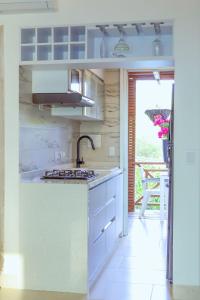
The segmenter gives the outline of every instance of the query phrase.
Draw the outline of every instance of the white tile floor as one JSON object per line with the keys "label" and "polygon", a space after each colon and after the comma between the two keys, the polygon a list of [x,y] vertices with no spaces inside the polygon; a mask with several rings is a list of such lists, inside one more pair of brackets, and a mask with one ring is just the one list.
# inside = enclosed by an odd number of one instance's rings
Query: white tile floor
{"label": "white tile floor", "polygon": [[131,216],[129,219],[129,235],[122,239],[112,258],[102,274],[90,292],[90,299],[93,300],[170,300],[170,298],[166,282],[166,256],[167,226],[166,221],[162,222],[153,214],[153,217],[140,220],[136,217]]}
{"label": "white tile floor", "polygon": [[173,290],[174,295],[173,299],[170,296],[165,279],[166,259],[166,221],[161,223],[155,213],[149,212],[149,216],[142,220],[133,217],[129,218],[129,235],[122,239],[119,247],[113,256],[107,267],[91,291],[89,298],[85,295],[62,293],[27,291],[0,289],[0,300],[88,300],[174,300],[195,300],[200,299],[200,287],[176,286]]}

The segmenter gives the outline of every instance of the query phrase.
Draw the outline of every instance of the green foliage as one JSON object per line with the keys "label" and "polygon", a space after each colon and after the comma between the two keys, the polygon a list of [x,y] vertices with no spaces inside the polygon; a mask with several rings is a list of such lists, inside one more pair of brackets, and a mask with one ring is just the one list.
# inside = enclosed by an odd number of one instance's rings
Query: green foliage
{"label": "green foliage", "polygon": [[[152,144],[147,141],[142,139],[138,139],[136,143],[136,161],[144,162],[147,161],[155,162],[158,161],[163,161],[162,151],[162,147],[161,146]],[[136,167],[136,171],[135,182],[136,186],[135,197],[136,201],[143,195],[143,191],[141,175],[139,167]],[[159,204],[155,206],[151,206],[151,209],[159,209],[159,205],[160,201],[159,197],[151,198],[150,202],[158,203]],[[157,169],[161,166],[155,165],[149,165],[144,167],[146,168],[144,169]],[[155,172],[152,174],[156,177],[160,177],[160,172]],[[155,183],[151,183],[153,184],[149,184],[149,188],[155,186]],[[136,206],[136,208],[138,207],[140,206]]]}
{"label": "green foliage", "polygon": [[136,160],[143,158],[143,161],[146,161],[151,160],[152,162],[152,158],[155,161],[161,161],[163,160],[162,153],[162,149],[161,145],[149,143],[149,142],[143,139],[137,139],[136,144]]}

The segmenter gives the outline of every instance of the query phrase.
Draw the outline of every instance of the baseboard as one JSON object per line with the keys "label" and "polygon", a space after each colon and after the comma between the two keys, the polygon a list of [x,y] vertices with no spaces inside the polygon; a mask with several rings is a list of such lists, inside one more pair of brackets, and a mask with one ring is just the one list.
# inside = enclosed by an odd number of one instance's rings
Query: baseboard
{"label": "baseboard", "polygon": [[171,295],[172,293],[173,300],[196,300],[200,299],[200,286],[191,286],[173,285],[171,289]]}

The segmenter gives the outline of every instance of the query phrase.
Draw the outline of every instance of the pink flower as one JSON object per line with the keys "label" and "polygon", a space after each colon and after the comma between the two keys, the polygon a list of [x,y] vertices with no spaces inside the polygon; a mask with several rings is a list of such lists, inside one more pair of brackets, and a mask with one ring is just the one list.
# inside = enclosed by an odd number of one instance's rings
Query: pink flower
{"label": "pink flower", "polygon": [[154,116],[154,120],[163,119],[162,115],[159,114]]}
{"label": "pink flower", "polygon": [[162,134],[166,135],[167,134],[169,133],[169,128],[163,127],[161,129]]}
{"label": "pink flower", "polygon": [[158,137],[161,138],[162,138],[163,134],[160,130],[158,133]]}
{"label": "pink flower", "polygon": [[165,124],[165,120],[161,119],[158,119],[154,121],[154,126],[159,126],[163,124],[164,122]]}
{"label": "pink flower", "polygon": [[162,115],[158,114],[160,115],[155,115],[154,118],[154,123],[153,121],[154,126],[158,126],[160,127],[160,131],[158,132],[158,136],[159,138],[163,138],[163,139],[168,137],[169,131],[169,127],[170,121],[169,119],[165,119]]}
{"label": "pink flower", "polygon": [[166,120],[164,119],[162,115],[155,115],[154,118],[154,126],[159,126],[163,124],[163,122],[164,124]]}

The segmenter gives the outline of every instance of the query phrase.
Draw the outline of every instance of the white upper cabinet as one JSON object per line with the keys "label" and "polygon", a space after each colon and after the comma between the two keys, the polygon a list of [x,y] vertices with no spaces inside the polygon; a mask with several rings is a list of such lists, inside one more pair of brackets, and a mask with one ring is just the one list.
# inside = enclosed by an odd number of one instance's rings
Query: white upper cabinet
{"label": "white upper cabinet", "polygon": [[153,22],[117,24],[112,24],[88,26],[65,26],[55,27],[33,28],[21,28],[21,64],[28,64],[49,62],[53,62],[57,63],[62,62],[72,63],[88,61],[101,61],[106,59],[113,60],[118,60],[126,58],[150,58],[169,57],[173,56],[173,26],[171,22]]}
{"label": "white upper cabinet", "polygon": [[68,90],[68,71],[66,70],[56,70],[58,69],[50,70],[39,70],[35,69],[37,70],[32,70],[32,93],[66,93]]}

